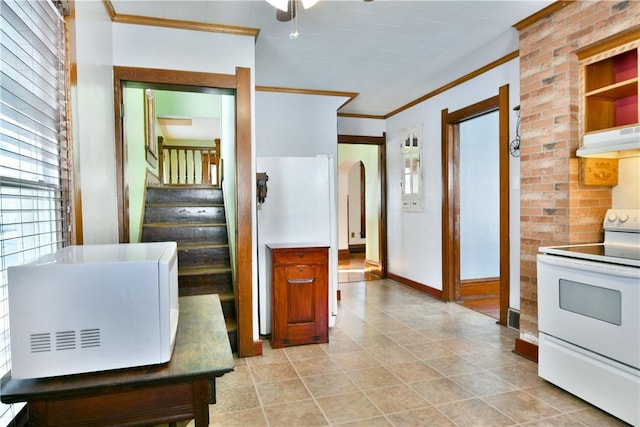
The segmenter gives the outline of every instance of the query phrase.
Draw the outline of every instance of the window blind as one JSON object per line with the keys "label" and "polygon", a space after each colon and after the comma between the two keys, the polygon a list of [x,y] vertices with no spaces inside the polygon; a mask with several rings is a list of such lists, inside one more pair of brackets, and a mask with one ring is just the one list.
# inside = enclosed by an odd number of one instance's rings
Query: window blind
{"label": "window blind", "polygon": [[[0,376],[4,376],[11,368],[7,283],[7,268],[33,261],[43,255],[53,252],[69,243],[69,181],[70,174],[67,135],[67,106],[65,26],[63,18],[49,0],[0,0],[0,252],[1,285],[0,290]],[[0,404],[0,424],[8,425],[20,409],[16,405]]]}

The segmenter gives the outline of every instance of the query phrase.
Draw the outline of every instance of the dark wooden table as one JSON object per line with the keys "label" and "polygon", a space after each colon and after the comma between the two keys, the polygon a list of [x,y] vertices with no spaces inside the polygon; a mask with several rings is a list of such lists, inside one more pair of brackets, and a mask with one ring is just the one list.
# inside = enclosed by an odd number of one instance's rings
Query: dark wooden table
{"label": "dark wooden table", "polygon": [[12,380],[10,372],[2,378],[0,396],[3,403],[28,402],[29,426],[111,425],[128,426],[172,423],[181,420],[195,419],[196,426],[207,426],[209,421],[209,403],[215,403],[215,379],[234,369],[234,362],[218,295],[182,296],[179,301],[179,320],[176,341],[171,360],[165,364],[119,370],[42,379]]}

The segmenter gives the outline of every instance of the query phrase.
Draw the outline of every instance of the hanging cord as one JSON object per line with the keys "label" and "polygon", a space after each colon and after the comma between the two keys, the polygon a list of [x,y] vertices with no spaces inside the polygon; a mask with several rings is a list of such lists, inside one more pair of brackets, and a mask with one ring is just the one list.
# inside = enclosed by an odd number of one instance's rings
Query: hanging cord
{"label": "hanging cord", "polygon": [[516,137],[511,141],[509,146],[510,154],[514,157],[520,157],[520,107],[519,105],[513,108],[516,113],[517,118],[516,127]]}
{"label": "hanging cord", "polygon": [[292,39],[296,39],[299,35],[298,28],[298,21],[297,4],[297,0],[295,0],[290,3],[291,7],[291,14],[292,30],[289,36],[291,40]]}

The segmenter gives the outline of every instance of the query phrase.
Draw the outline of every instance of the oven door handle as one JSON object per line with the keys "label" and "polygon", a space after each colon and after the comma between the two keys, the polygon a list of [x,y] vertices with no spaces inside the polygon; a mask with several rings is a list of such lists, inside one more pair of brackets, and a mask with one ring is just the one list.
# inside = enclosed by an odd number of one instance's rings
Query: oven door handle
{"label": "oven door handle", "polygon": [[589,271],[597,273],[617,276],[622,277],[640,279],[640,268],[612,264],[602,263],[594,261],[588,261],[552,255],[538,254],[538,261],[547,264],[560,267],[579,269],[583,271]]}

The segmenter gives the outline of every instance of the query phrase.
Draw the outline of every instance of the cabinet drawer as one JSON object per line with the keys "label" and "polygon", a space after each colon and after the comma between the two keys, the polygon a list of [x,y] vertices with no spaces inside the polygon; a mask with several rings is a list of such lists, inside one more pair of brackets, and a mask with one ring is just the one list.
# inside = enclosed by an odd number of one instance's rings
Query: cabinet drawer
{"label": "cabinet drawer", "polygon": [[273,250],[272,255],[272,259],[273,265],[286,265],[309,264],[324,264],[328,263],[328,251],[325,247],[320,249],[314,248],[300,248],[296,249],[283,249]]}

